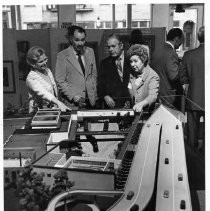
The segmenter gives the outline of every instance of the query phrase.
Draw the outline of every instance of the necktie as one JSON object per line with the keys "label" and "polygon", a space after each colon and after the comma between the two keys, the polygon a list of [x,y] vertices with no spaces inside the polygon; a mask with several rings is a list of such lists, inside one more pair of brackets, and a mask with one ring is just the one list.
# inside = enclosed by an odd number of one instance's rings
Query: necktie
{"label": "necktie", "polygon": [[121,79],[122,82],[123,79],[123,74],[121,62],[121,58],[119,58],[116,60],[116,64],[119,75]]}
{"label": "necktie", "polygon": [[80,53],[76,54],[78,55],[78,61],[83,72],[83,73],[85,77],[85,69],[84,65],[82,61],[81,54]]}

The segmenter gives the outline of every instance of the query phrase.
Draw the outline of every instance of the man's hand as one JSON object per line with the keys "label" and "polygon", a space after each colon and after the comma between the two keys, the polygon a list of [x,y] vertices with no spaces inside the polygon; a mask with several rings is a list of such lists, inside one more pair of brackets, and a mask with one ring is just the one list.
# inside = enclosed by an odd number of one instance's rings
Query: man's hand
{"label": "man's hand", "polygon": [[104,98],[106,103],[110,108],[114,108],[115,107],[115,103],[113,99],[108,95],[107,94]]}
{"label": "man's hand", "polygon": [[131,107],[130,102],[131,101],[126,101],[123,108],[125,109],[129,109]]}
{"label": "man's hand", "polygon": [[75,95],[73,98],[73,101],[76,103],[84,103],[84,98],[83,97],[79,95]]}
{"label": "man's hand", "polygon": [[187,96],[188,92],[189,84],[185,84],[183,85],[182,86],[184,91],[184,95]]}

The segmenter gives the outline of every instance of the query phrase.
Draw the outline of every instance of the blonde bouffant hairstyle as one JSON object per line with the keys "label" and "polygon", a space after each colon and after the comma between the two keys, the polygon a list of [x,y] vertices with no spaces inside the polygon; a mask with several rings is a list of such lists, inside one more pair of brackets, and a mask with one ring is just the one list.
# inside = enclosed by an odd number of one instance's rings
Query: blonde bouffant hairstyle
{"label": "blonde bouffant hairstyle", "polygon": [[30,48],[27,53],[26,58],[27,63],[31,66],[35,65],[38,60],[39,60],[40,56],[43,56],[41,55],[45,54],[45,50],[42,48],[38,46],[34,46]]}

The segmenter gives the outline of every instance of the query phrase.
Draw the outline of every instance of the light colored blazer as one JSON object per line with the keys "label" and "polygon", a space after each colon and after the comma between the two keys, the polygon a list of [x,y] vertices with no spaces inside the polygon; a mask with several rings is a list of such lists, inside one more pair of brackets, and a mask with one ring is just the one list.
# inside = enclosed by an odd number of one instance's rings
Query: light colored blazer
{"label": "light colored blazer", "polygon": [[96,100],[97,96],[97,91],[96,87],[97,83],[97,72],[94,51],[88,47],[84,47],[84,57],[85,65],[84,63],[85,69],[85,77],[80,66],[77,58],[75,54],[72,45],[66,49],[58,53],[55,71],[55,77],[58,87],[61,91],[61,95],[63,99],[67,105],[73,105],[73,98],[75,95],[79,95],[85,98],[86,91],[90,102],[92,106],[95,105]]}
{"label": "light colored blazer", "polygon": [[141,82],[140,83],[138,86],[135,84],[136,78],[131,73],[130,78],[130,82],[128,86],[131,97],[135,99],[134,104],[138,103],[144,100],[146,100],[149,104],[149,106],[155,102],[156,101],[159,89],[159,77],[155,71],[147,65],[144,69],[144,71]]}
{"label": "light colored blazer", "polygon": [[29,113],[33,112],[37,107],[40,108],[41,108],[46,105],[49,104],[53,97],[58,97],[57,87],[52,73],[50,70],[51,69],[46,69],[47,73],[48,76],[52,84],[52,85],[47,82],[42,76],[42,74],[35,70],[31,70],[28,75],[26,80],[26,84],[28,88],[29,102]]}

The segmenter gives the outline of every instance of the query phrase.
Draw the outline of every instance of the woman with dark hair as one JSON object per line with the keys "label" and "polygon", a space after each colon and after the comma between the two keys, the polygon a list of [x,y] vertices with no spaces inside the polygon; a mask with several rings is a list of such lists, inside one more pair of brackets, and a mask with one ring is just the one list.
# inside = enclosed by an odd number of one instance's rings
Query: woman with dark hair
{"label": "woman with dark hair", "polygon": [[48,59],[45,53],[44,49],[38,46],[33,46],[35,47],[30,48],[28,52],[27,53],[26,59],[31,68],[26,80],[26,84],[28,88],[29,100],[29,113],[36,112],[38,108],[42,109],[43,108],[50,108],[57,107],[61,109],[61,111],[71,110],[56,98],[58,98],[58,96],[57,87],[52,74],[51,70],[47,67],[47,63]]}
{"label": "woman with dark hair", "polygon": [[130,60],[130,64],[132,69],[128,86],[129,91],[134,103],[133,109],[138,112],[139,112],[146,106],[150,106],[156,102],[159,88],[159,77],[156,73],[148,64],[148,53],[146,49],[141,45],[137,44],[135,44],[131,46],[127,52],[127,55]]}

